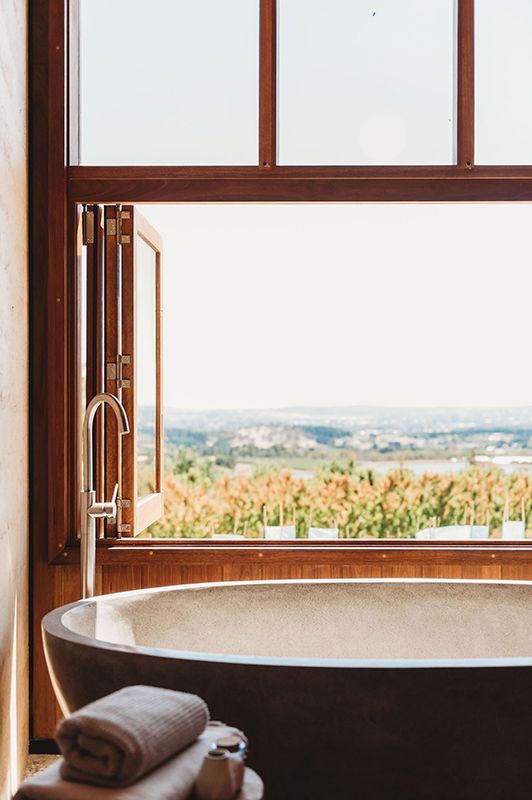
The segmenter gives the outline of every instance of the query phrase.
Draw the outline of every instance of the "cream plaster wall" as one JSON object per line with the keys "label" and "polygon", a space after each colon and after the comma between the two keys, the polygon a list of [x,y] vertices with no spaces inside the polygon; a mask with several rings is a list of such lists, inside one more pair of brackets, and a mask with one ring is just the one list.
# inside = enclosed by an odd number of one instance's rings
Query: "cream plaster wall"
{"label": "cream plaster wall", "polygon": [[28,737],[28,382],[28,282],[27,209],[27,8],[25,0],[0,0],[0,800],[7,800],[15,789],[26,760]]}

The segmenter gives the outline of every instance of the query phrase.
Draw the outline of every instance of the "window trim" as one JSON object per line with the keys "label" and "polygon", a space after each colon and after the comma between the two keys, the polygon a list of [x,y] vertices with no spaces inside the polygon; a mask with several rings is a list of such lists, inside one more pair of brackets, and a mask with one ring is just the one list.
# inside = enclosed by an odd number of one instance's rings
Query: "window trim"
{"label": "window trim", "polygon": [[[46,537],[49,563],[73,563],[80,555],[72,535],[75,531],[75,502],[70,488],[77,464],[76,421],[74,402],[77,344],[75,310],[76,296],[69,265],[76,248],[77,203],[220,202],[532,202],[532,167],[477,167],[474,163],[474,73],[473,0],[458,0],[457,165],[443,167],[277,167],[275,161],[276,99],[276,0],[260,0],[259,162],[256,167],[86,167],[78,165],[78,69],[68,70],[70,60],[75,64],[78,47],[78,0],[36,0],[30,6],[30,237],[31,339],[30,433],[32,445],[31,468],[31,508],[34,543]],[[200,541],[111,539],[98,542],[98,563],[122,563],[196,559],[194,563],[227,559],[247,563],[258,558],[276,561],[308,560],[325,564],[348,551],[358,558],[407,562],[442,555],[461,564],[515,563],[530,559],[532,543],[490,540],[469,545],[398,542],[387,540],[313,543],[304,541],[289,544],[273,542],[219,543]]]}
{"label": "window trim", "polygon": [[[172,540],[126,539],[98,540],[97,563],[101,565],[141,565],[178,563],[183,566],[197,567],[228,563],[245,566],[268,565],[345,565],[347,557],[362,566],[385,564],[389,567],[419,566],[428,563],[432,566],[465,566],[473,568],[507,565],[520,567],[531,562],[532,542],[511,542],[499,540],[480,541],[472,543],[437,543],[412,540],[342,540],[326,542],[300,540],[289,542],[250,540],[245,543],[235,541],[225,543],[206,540]],[[51,560],[52,564],[79,564],[79,546],[66,547]]]}
{"label": "window trim", "polygon": [[[163,498],[163,461],[164,457],[162,415],[163,394],[162,387],[162,240],[158,233],[135,206],[123,206],[130,214],[131,242],[122,246],[123,289],[122,294],[123,309],[122,314],[122,348],[131,357],[130,378],[130,389],[122,392],[122,401],[129,419],[132,435],[125,438],[122,444],[123,471],[121,488],[124,496],[131,498],[130,507],[122,509],[123,522],[131,524],[131,530],[142,532],[162,515],[164,507]],[[138,239],[143,239],[155,256],[155,366],[156,370],[155,425],[155,484],[153,494],[139,497],[137,481],[138,473],[137,450],[138,409],[137,404],[138,376],[137,353],[137,320],[136,316],[137,298]],[[132,274],[129,282],[125,277],[128,273]]]}

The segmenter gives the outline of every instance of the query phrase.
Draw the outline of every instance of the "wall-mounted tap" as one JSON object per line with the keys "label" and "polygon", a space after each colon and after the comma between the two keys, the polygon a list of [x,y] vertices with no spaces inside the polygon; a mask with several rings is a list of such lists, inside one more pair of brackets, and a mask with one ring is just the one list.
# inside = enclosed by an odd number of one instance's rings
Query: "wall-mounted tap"
{"label": "wall-mounted tap", "polygon": [[80,494],[80,559],[81,595],[83,599],[93,597],[95,589],[96,544],[96,518],[116,519],[117,513],[118,482],[115,486],[111,501],[96,502],[96,495],[94,485],[93,465],[94,461],[93,450],[93,431],[95,415],[99,407],[106,404],[112,409],[116,417],[119,434],[129,433],[129,425],[126,412],[120,400],[111,393],[100,393],[92,398],[87,406],[83,423],[82,441],[83,455],[83,488]]}

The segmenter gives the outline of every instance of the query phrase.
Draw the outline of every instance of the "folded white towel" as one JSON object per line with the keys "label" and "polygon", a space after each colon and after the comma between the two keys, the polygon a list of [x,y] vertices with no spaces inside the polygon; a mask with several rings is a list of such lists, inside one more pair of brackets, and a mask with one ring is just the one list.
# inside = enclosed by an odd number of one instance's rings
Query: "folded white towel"
{"label": "folded white towel", "polygon": [[[206,753],[213,742],[223,736],[238,732],[233,728],[209,725],[203,735],[185,750],[130,786],[117,788],[101,787],[64,780],[61,776],[61,766],[59,762],[28,780],[22,785],[16,797],[20,800],[187,800],[191,794]],[[244,785],[238,800],[260,800],[263,796],[263,783],[252,770],[246,769]]]}
{"label": "folded white towel", "polygon": [[62,777],[72,781],[80,781],[108,787],[127,786],[195,741],[205,729],[209,718],[208,708],[202,699],[194,695],[148,686],[131,686],[100,699],[74,713],[59,724],[56,733],[57,742],[64,757],[61,767]]}

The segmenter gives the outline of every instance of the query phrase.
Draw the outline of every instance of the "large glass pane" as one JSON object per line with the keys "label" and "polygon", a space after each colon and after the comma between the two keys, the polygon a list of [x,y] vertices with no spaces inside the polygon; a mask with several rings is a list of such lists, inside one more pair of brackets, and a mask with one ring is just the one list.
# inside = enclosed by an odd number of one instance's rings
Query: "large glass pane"
{"label": "large glass pane", "polygon": [[532,164],[532,3],[528,0],[477,0],[475,8],[475,52],[476,74],[475,86],[476,102],[475,122],[476,132],[476,148],[475,161],[480,164]]}
{"label": "large glass pane", "polygon": [[137,0],[81,0],[81,163],[88,164],[166,165],[256,164],[258,157],[258,0],[153,0],[149,3]]}
{"label": "large glass pane", "polygon": [[157,315],[156,296],[156,252],[141,238],[137,236],[137,291],[136,368],[138,420],[138,496],[153,494],[156,490],[156,424],[157,402],[157,344],[156,319]]}
{"label": "large glass pane", "polygon": [[343,164],[380,165],[451,164],[454,160],[455,75],[454,28],[454,0],[312,0],[279,0],[279,162],[283,164]]}

